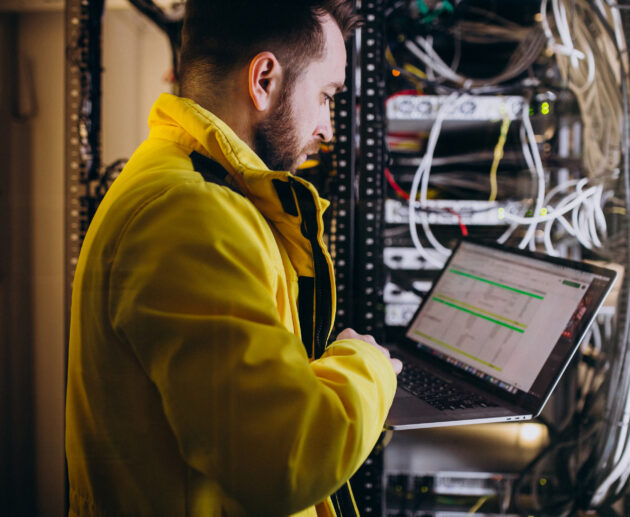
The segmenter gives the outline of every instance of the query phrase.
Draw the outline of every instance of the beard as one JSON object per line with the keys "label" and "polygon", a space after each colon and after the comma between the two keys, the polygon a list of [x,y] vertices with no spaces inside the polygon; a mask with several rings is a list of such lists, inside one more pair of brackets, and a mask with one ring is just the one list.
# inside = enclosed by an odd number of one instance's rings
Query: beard
{"label": "beard", "polygon": [[277,104],[270,114],[258,123],[254,130],[254,150],[267,166],[271,170],[295,172],[299,165],[299,161],[303,151],[298,141],[295,120],[290,100],[292,89],[284,83]]}

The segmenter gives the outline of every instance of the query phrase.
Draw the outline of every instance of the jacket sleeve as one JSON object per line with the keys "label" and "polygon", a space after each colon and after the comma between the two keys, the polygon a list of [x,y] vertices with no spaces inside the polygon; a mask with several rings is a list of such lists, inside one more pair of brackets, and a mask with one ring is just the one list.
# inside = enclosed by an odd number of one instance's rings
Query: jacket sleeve
{"label": "jacket sleeve", "polygon": [[334,342],[320,359],[310,363],[300,339],[283,325],[276,308],[276,287],[282,276],[272,258],[278,251],[269,227],[248,200],[215,185],[190,184],[173,188],[143,206],[128,223],[115,253],[110,280],[110,317],[115,331],[132,347],[144,371],[158,389],[167,419],[187,464],[219,482],[225,492],[253,515],[286,515],[321,501],[347,480],[368,456],[378,437],[396,389],[396,377],[388,360],[375,348],[357,339]]}

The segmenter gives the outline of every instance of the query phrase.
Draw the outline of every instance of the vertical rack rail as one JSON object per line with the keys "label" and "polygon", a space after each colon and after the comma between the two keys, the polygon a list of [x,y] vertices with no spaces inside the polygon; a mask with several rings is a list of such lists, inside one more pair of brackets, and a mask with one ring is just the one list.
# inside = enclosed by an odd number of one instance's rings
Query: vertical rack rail
{"label": "vertical rack rail", "polygon": [[335,135],[333,150],[333,161],[334,179],[331,186],[331,205],[330,252],[335,264],[335,272],[337,296],[337,308],[333,336],[345,328],[354,326],[354,302],[353,298],[354,288],[355,204],[356,150],[355,136],[356,132],[356,98],[355,85],[356,55],[355,37],[351,37],[347,44],[348,60],[346,70],[346,80],[344,90],[335,97],[334,113]]}
{"label": "vertical rack rail", "polygon": [[101,53],[102,19],[104,0],[67,0],[65,15],[65,43],[66,53],[65,76],[65,131],[66,135],[65,166],[66,171],[65,202],[66,245],[65,250],[65,280],[66,326],[69,321],[72,283],[81,245],[89,224],[96,209],[96,201],[89,188],[98,179],[101,163],[100,131],[101,127]]}
{"label": "vertical rack rail", "polygon": [[360,169],[357,218],[358,239],[357,244],[357,261],[355,269],[357,276],[357,287],[356,292],[361,308],[357,326],[361,331],[373,334],[378,342],[383,340],[384,314],[382,298],[383,291],[382,244],[385,152],[384,146],[385,138],[384,96],[385,88],[384,39],[385,21],[384,16],[385,0],[368,0],[362,3],[362,13],[365,21],[361,33],[361,52],[360,133]]}
{"label": "vertical rack rail", "polygon": [[[360,98],[360,167],[356,216],[357,235],[354,267],[355,275],[355,323],[357,330],[374,335],[378,343],[383,342],[384,334],[382,235],[383,231],[385,146],[385,118],[384,109],[385,87],[385,50],[384,46],[385,20],[385,0],[363,0],[360,11],[365,21],[361,31],[360,74],[361,79]],[[382,447],[378,445],[352,479],[353,490],[360,515],[381,515],[383,511],[383,456]]]}

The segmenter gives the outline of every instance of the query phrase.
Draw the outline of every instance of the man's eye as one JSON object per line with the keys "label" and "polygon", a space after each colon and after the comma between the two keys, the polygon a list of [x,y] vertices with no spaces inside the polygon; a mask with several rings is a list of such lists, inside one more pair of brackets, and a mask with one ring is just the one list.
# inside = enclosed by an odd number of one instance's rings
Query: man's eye
{"label": "man's eye", "polygon": [[324,101],[326,104],[330,104],[333,100],[333,97],[327,94],[323,94],[324,100]]}

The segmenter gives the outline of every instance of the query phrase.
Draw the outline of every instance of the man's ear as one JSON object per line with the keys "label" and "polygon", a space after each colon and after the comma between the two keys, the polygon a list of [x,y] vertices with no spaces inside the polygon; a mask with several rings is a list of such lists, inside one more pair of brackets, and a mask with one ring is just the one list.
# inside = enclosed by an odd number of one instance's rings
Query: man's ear
{"label": "man's ear", "polygon": [[266,51],[260,53],[254,57],[250,63],[248,77],[249,91],[250,97],[256,110],[263,112],[269,109],[274,105],[274,101],[281,88],[283,73],[282,67],[273,53]]}

